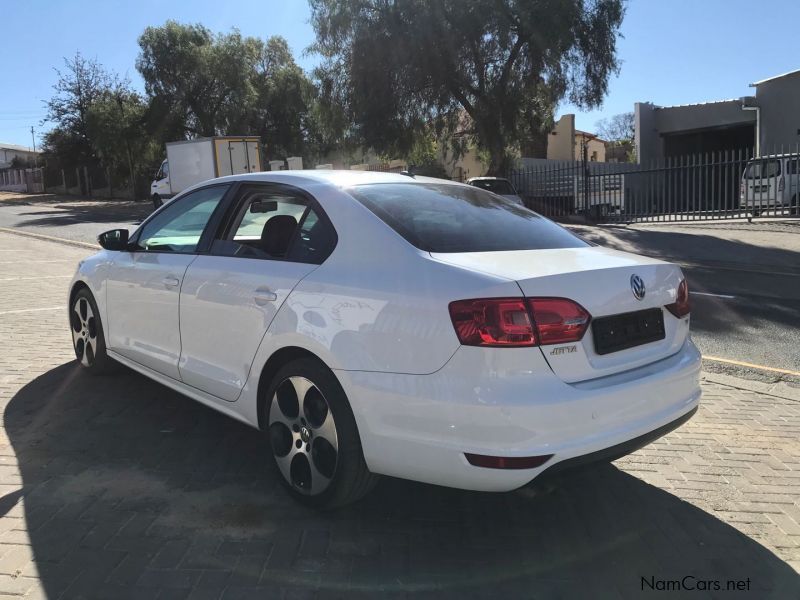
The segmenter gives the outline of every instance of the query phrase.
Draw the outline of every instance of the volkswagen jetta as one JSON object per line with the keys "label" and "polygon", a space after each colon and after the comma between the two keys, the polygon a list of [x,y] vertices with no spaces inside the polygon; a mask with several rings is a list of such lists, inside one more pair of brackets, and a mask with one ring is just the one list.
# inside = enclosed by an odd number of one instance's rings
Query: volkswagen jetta
{"label": "volkswagen jetta", "polygon": [[100,235],[101,252],[81,262],[69,291],[69,315],[76,357],[92,373],[105,373],[116,361],[217,410],[263,431],[284,484],[297,499],[320,507],[352,502],[370,489],[379,474],[472,490],[507,491],[526,485],[544,472],[592,460],[611,460],[643,445],[688,420],[698,406],[700,356],[689,335],[689,296],[685,279],[677,265],[592,245],[532,211],[476,187],[395,173],[292,171],[226,177],[195,186],[152,214],[133,234],[117,229]]}

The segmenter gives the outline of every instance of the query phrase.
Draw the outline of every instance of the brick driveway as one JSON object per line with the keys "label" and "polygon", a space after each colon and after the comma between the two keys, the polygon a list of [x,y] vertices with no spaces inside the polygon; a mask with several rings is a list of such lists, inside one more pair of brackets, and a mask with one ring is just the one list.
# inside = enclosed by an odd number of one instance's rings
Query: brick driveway
{"label": "brick driveway", "polygon": [[[87,250],[0,232],[0,404],[4,413],[0,458],[0,593],[52,598],[262,598],[285,597],[346,598],[419,594],[435,597],[641,597],[642,579],[675,580],[690,574],[700,580],[749,580],[750,592],[714,592],[713,597],[800,598],[800,399],[765,395],[707,381],[703,405],[695,419],[675,433],[615,464],[558,477],[534,492],[494,495],[463,492],[387,479],[360,505],[324,515],[295,506],[277,485],[261,435],[128,370],[112,378],[89,378],[74,367],[63,305],[70,273]],[[708,593],[696,590],[685,597],[706,597]]]}

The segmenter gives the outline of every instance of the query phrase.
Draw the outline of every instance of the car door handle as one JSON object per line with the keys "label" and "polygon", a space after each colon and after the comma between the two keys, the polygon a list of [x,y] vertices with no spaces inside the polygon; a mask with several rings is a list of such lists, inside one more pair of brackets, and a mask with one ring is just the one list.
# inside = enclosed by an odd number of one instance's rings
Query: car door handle
{"label": "car door handle", "polygon": [[171,276],[166,276],[162,281],[163,284],[168,287],[175,287],[179,285],[180,281],[177,277]]}
{"label": "car door handle", "polygon": [[262,306],[277,300],[277,294],[267,288],[259,288],[255,290],[255,294],[254,299],[257,305]]}

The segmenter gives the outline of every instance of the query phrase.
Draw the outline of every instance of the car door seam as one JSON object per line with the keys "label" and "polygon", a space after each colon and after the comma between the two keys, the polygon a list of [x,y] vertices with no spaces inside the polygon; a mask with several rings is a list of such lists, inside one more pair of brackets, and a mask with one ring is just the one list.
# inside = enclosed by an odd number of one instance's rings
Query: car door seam
{"label": "car door seam", "polygon": [[180,279],[178,291],[178,322],[179,344],[178,360],[176,365],[180,381],[183,382],[183,376],[181,370],[181,359],[183,355],[183,335],[181,329],[181,317],[182,293],[182,288],[186,278],[186,274],[191,265],[199,258],[200,254],[195,254],[191,261],[186,266]]}

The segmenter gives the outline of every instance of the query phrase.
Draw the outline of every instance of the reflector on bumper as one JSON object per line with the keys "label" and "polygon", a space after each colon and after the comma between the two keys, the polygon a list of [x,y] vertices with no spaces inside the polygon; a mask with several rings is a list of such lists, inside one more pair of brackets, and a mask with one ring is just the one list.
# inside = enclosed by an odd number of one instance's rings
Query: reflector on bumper
{"label": "reflector on bumper", "polygon": [[471,465],[485,468],[504,469],[529,469],[539,467],[549,460],[553,455],[548,455],[525,457],[501,457],[489,456],[465,453],[465,457]]}

